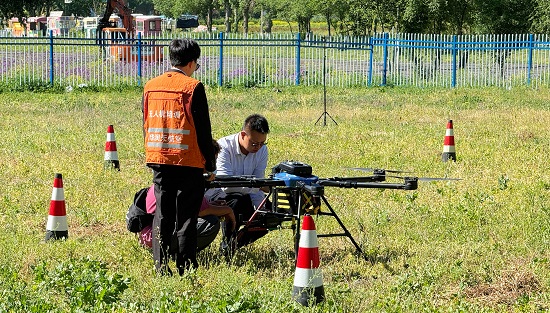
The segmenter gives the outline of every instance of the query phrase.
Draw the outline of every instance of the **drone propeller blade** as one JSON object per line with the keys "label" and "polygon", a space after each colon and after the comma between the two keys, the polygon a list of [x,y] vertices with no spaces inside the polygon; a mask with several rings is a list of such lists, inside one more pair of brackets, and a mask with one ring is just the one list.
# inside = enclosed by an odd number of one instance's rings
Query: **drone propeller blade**
{"label": "drone propeller blade", "polygon": [[353,167],[345,167],[345,169],[351,170],[355,170],[368,172],[383,171],[390,173],[413,173],[409,171],[395,170],[381,169],[371,168]]}
{"label": "drone propeller blade", "polygon": [[[447,178],[443,177],[439,178],[425,177],[414,177],[419,181],[458,181],[463,179],[457,178]],[[387,177],[403,179],[406,177],[400,176],[394,176],[388,175],[385,177]]]}
{"label": "drone propeller blade", "polygon": [[421,177],[417,179],[420,181],[458,181],[463,179],[457,178],[433,178],[425,177]]}

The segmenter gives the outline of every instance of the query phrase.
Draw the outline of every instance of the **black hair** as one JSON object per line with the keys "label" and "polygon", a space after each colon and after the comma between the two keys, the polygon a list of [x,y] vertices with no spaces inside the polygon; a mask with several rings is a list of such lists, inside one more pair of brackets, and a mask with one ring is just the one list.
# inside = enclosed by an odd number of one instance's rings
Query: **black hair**
{"label": "black hair", "polygon": [[248,130],[255,131],[262,134],[268,134],[269,132],[269,127],[267,119],[263,116],[258,114],[252,114],[245,119],[243,127],[243,130]]}
{"label": "black hair", "polygon": [[214,139],[212,141],[214,149],[214,153],[217,154],[220,152],[221,148],[221,147],[218,142]]}
{"label": "black hair", "polygon": [[192,39],[184,38],[182,39],[173,39],[170,44],[169,49],[169,53],[170,61],[172,66],[183,66],[187,65],[190,61],[197,61],[200,56],[201,51],[199,45]]}

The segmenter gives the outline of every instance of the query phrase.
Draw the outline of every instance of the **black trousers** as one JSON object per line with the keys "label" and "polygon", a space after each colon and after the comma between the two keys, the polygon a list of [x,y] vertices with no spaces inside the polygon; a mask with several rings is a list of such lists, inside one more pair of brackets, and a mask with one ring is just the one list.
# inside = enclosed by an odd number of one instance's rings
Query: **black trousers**
{"label": "black trousers", "polygon": [[197,218],[204,194],[205,182],[203,175],[203,169],[190,167],[167,165],[147,164],[153,171],[153,179],[156,202],[156,209],[153,221],[153,238],[152,242],[153,256],[157,271],[164,273],[171,273],[168,264],[170,257],[174,256],[178,270],[180,274],[191,266],[199,267],[196,259],[197,247]]}
{"label": "black trousers", "polygon": [[[232,234],[227,234],[225,222],[222,225],[224,240],[236,240],[236,248],[242,247],[252,243],[267,234],[269,230],[266,226],[265,222],[265,216],[263,213],[257,214],[250,224],[250,227],[246,227],[246,225],[252,217],[255,211],[251,198],[249,194],[241,195],[243,194],[228,194],[225,199],[227,203],[232,209],[237,220],[237,224],[235,230]],[[263,211],[271,211],[271,202],[267,199]]]}

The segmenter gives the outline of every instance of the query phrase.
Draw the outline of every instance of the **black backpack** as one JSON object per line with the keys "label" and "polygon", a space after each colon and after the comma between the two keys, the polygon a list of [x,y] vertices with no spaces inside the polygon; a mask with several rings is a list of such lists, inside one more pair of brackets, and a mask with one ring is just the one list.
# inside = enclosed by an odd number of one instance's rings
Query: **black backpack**
{"label": "black backpack", "polygon": [[137,233],[147,226],[152,224],[154,215],[147,213],[145,208],[146,206],[146,197],[149,187],[140,190],[135,194],[133,203],[130,206],[126,215],[127,228],[130,232]]}

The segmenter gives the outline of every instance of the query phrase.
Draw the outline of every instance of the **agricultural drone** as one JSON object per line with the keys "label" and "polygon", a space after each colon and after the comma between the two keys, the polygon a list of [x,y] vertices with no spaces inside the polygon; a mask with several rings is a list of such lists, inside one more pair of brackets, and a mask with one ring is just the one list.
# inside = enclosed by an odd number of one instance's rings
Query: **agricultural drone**
{"label": "agricultural drone", "polygon": [[[312,166],[296,161],[283,161],[272,168],[272,173],[266,178],[257,178],[249,176],[217,176],[213,181],[207,182],[207,188],[244,187],[255,188],[270,187],[270,192],[266,195],[264,202],[271,197],[271,208],[257,209],[248,221],[242,221],[243,225],[236,234],[248,232],[273,230],[281,227],[283,222],[290,222],[294,235],[294,250],[298,252],[300,221],[300,217],[305,214],[331,216],[339,223],[343,233],[318,234],[317,237],[334,237],[343,236],[348,237],[360,255],[364,256],[362,250],[328,201],[325,196],[325,187],[352,188],[398,189],[403,190],[416,190],[418,186],[418,181],[445,180],[459,180],[452,178],[426,178],[397,176],[392,174],[409,173],[404,171],[364,168],[349,168],[347,169],[372,172],[371,176],[320,178],[312,174]],[[328,211],[321,210],[322,202],[326,205]],[[393,178],[398,182],[387,182],[386,178]]]}

